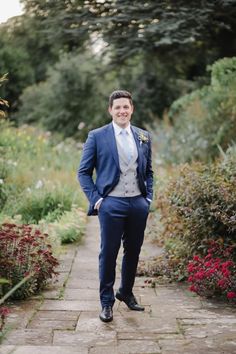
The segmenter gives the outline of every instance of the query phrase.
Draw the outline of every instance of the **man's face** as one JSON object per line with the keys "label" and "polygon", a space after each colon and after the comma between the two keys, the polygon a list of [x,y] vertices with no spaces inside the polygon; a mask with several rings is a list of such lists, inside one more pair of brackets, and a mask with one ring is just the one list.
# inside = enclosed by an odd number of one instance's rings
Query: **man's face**
{"label": "man's face", "polygon": [[122,128],[124,128],[128,126],[130,120],[133,112],[133,106],[128,98],[118,98],[113,101],[113,103],[112,107],[109,107],[109,112],[111,115],[113,120],[116,124]]}

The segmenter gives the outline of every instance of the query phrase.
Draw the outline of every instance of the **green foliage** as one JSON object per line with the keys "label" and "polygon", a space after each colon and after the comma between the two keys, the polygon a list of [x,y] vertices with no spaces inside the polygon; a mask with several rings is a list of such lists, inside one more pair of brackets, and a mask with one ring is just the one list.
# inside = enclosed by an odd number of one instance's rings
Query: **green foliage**
{"label": "green foliage", "polygon": [[[169,260],[173,264],[173,269],[178,270],[179,274],[185,275],[186,269],[186,262],[195,254],[206,254],[207,247],[210,241],[215,241],[222,240],[225,244],[230,245],[235,244],[236,234],[236,191],[235,187],[236,177],[236,145],[228,150],[224,158],[216,164],[207,166],[199,163],[181,166],[177,175],[169,182],[165,188],[158,189],[158,196],[157,205],[160,209],[162,222],[164,226],[163,236],[165,240],[165,244]],[[236,254],[234,249],[233,259],[236,260]]]}
{"label": "green foliage", "polygon": [[57,219],[65,210],[69,210],[73,203],[85,209],[85,198],[82,193],[76,180],[76,171],[78,166],[80,153],[74,141],[70,140],[62,142],[55,140],[48,134],[28,126],[17,129],[13,127],[7,122],[1,121],[0,142],[1,155],[0,166],[1,182],[0,186],[1,194],[1,208],[2,214],[13,216],[20,215],[25,222],[39,222],[40,218],[48,217],[48,222]]}
{"label": "green foliage", "polygon": [[84,236],[86,221],[86,217],[85,212],[81,210],[76,208],[71,208],[73,209],[69,212],[65,212],[62,216],[58,221],[54,223],[55,230],[60,239],[62,244],[66,244],[81,241],[83,234]]}
{"label": "green foliage", "polygon": [[48,221],[53,221],[58,218],[62,215],[64,211],[71,209],[73,201],[73,192],[70,190],[65,188],[61,189],[54,189],[48,190],[44,189],[38,189],[30,190],[27,192],[24,191],[19,197],[18,202],[15,206],[10,203],[11,209],[9,206],[5,207],[5,211],[8,211],[8,215],[21,215],[22,221],[23,223],[32,224],[38,223],[42,219],[47,218]]}
{"label": "green foliage", "polygon": [[236,131],[236,96],[235,92],[236,88],[236,58],[226,58],[216,62],[212,67],[211,85],[203,87],[202,89],[195,91],[188,95],[182,97],[173,103],[169,112],[169,116],[173,123],[173,127],[162,131],[165,135],[165,140],[162,136],[162,143],[160,147],[163,159],[170,162],[189,162],[193,160],[209,161],[217,157],[222,149],[225,150],[235,141]]}
{"label": "green foliage", "polygon": [[91,60],[87,55],[75,54],[68,55],[64,54],[59,62],[54,67],[49,70],[47,80],[26,89],[21,97],[22,105],[17,116],[20,123],[41,123],[47,130],[59,132],[65,136],[74,136],[84,137],[94,124],[99,124],[101,121],[101,114],[104,114],[106,108],[101,109],[101,96],[97,80],[95,78],[96,63]]}
{"label": "green foliage", "polygon": [[57,217],[57,219],[51,222],[48,217],[41,219],[38,226],[42,232],[50,235],[50,239],[59,244],[66,244],[76,242],[80,242],[84,234],[86,223],[86,219],[87,217],[85,211],[73,205],[70,211],[65,211],[62,215]]}

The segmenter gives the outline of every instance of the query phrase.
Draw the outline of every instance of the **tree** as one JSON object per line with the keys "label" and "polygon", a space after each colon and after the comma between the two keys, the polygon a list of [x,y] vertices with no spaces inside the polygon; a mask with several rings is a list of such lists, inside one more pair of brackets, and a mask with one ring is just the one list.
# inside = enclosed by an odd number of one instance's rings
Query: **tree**
{"label": "tree", "polygon": [[58,54],[59,50],[55,50],[56,45],[52,46],[42,32],[38,31],[37,21],[36,21],[23,15],[11,19],[0,26],[0,75],[8,72],[9,84],[1,90],[1,94],[5,96],[11,103],[10,112],[15,111],[19,103],[18,99],[24,88],[34,83],[45,79],[47,67],[58,59]]}
{"label": "tree", "polygon": [[[190,55],[189,50],[207,52],[213,56],[212,61],[219,57],[236,55],[236,42],[234,33],[236,29],[236,0],[203,0],[199,2],[192,0],[150,0],[144,3],[137,0],[131,2],[127,0],[104,0],[76,1],[62,0],[57,1],[33,0],[21,0],[25,5],[26,11],[33,16],[42,18],[47,29],[49,35],[58,37],[58,35],[70,36],[75,42],[84,38],[85,33],[93,33],[102,38],[114,52],[113,59],[117,62],[121,62],[139,53],[147,53],[170,58],[174,55]],[[212,46],[215,50],[211,51]]]}
{"label": "tree", "polygon": [[92,61],[88,54],[69,53],[71,54],[63,54],[58,62],[48,70],[47,80],[26,88],[21,97],[21,105],[19,111],[16,115],[17,120],[21,123],[32,123],[41,124],[44,128],[61,133],[65,137],[73,136],[81,138],[85,137],[91,128],[102,123],[106,120],[103,93],[107,94],[102,86],[101,88],[99,78],[95,74],[97,63]]}

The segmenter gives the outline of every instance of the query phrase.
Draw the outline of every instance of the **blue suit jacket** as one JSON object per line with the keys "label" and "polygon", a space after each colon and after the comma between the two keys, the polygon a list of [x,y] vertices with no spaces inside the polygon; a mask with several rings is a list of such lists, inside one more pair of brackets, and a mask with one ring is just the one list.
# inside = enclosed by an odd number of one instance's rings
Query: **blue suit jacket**
{"label": "blue suit jacket", "polygon": [[[104,198],[109,194],[119,181],[121,170],[120,172],[119,160],[113,124],[111,123],[100,128],[91,131],[85,143],[78,173],[78,177],[80,184],[90,203],[88,215],[96,215],[98,211],[93,208],[95,204],[101,197]],[[139,187],[143,196],[152,200],[153,190],[153,174],[151,160],[151,140],[148,132],[131,125],[131,129],[137,146],[138,156],[138,163],[137,172]],[[146,141],[141,142],[140,137],[142,134],[147,138]],[[93,177],[94,169],[96,172],[96,177],[94,181]]]}

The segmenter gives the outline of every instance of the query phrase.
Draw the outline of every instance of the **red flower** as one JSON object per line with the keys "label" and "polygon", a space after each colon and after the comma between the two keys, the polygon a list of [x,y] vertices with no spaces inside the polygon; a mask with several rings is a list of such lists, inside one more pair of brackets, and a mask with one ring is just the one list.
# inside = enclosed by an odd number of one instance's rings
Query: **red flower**
{"label": "red flower", "polygon": [[194,262],[195,261],[200,261],[200,257],[196,255],[193,257]]}
{"label": "red flower", "polygon": [[227,293],[227,298],[230,299],[236,298],[236,292],[232,291],[231,291]]}
{"label": "red flower", "polygon": [[197,289],[196,289],[195,285],[191,285],[189,288],[190,291],[192,292],[196,292]]}
{"label": "red flower", "polygon": [[5,318],[10,312],[9,308],[8,308],[4,306],[2,307],[0,307],[0,316],[3,318]]}
{"label": "red flower", "polygon": [[224,279],[220,279],[217,283],[217,285],[221,288],[225,288],[226,280]]}

